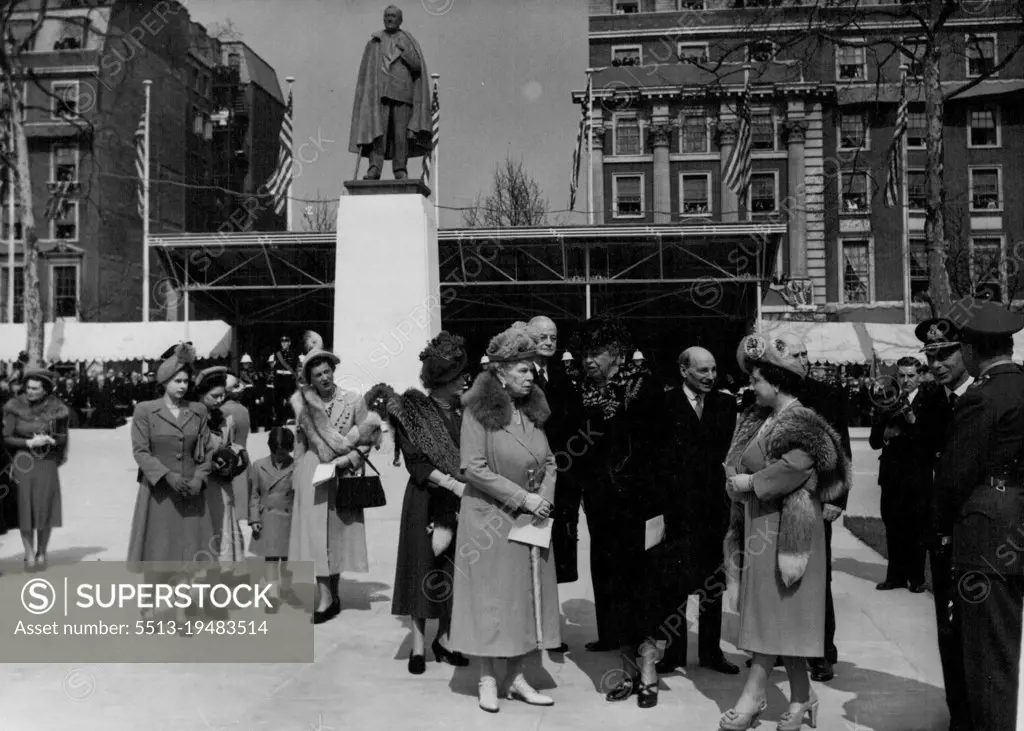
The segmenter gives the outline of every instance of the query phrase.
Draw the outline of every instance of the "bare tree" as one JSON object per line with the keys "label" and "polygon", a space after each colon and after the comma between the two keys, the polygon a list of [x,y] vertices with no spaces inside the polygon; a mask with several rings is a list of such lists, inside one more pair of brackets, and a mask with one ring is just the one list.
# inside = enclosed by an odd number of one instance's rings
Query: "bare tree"
{"label": "bare tree", "polygon": [[463,226],[467,228],[499,228],[543,225],[548,223],[549,202],[542,194],[540,187],[536,181],[524,168],[522,161],[507,156],[495,167],[491,190],[486,196],[478,195],[473,206],[463,212]]}
{"label": "bare tree", "polygon": [[315,201],[307,203],[303,208],[302,223],[304,230],[314,232],[332,232],[336,231],[338,203],[334,200],[324,198],[318,189]]}
{"label": "bare tree", "polygon": [[207,32],[210,37],[222,42],[234,42],[243,40],[244,35],[237,27],[231,18],[226,18],[222,21],[214,22],[209,28]]}

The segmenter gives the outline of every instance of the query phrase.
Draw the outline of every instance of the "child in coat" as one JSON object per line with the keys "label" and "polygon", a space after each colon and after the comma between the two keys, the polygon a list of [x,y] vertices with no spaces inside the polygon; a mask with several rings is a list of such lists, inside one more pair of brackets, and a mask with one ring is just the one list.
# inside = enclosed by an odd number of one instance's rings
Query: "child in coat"
{"label": "child in coat", "polygon": [[250,523],[253,535],[249,550],[265,559],[265,579],[271,586],[269,594],[274,601],[271,611],[277,611],[281,597],[291,590],[282,584],[282,576],[287,577],[285,566],[287,559],[294,492],[292,481],[294,462],[291,455],[294,447],[294,434],[287,428],[277,427],[270,430],[268,438],[271,455],[255,462],[249,468],[250,508]]}

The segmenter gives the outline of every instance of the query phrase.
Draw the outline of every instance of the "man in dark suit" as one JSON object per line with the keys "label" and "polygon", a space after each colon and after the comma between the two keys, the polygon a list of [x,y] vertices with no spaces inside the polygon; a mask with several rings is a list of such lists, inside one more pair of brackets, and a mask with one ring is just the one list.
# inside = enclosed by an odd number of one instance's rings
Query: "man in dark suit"
{"label": "man in dark suit", "polygon": [[888,561],[886,578],[875,587],[881,591],[908,588],[914,593],[922,593],[925,589],[924,575],[925,557],[922,517],[930,491],[935,459],[935,445],[931,433],[935,420],[929,419],[931,390],[920,386],[921,363],[913,357],[903,357],[897,363],[896,379],[898,388],[883,402],[871,428],[869,442],[872,449],[880,450],[878,483],[881,488],[881,516],[885,526]]}
{"label": "man in dark suit", "polygon": [[934,523],[940,545],[950,546],[958,591],[954,599],[963,634],[962,658],[966,681],[969,728],[979,731],[1010,731],[1023,726],[1024,708],[1018,707],[1019,674],[1024,606],[1024,545],[1021,535],[1024,522],[1024,371],[1012,361],[1013,334],[1024,329],[1024,317],[993,302],[969,298],[956,302],[947,315],[961,330],[964,365],[977,380],[956,403],[952,436],[938,463],[934,494]]}
{"label": "man in dark suit", "polygon": [[[831,586],[832,573],[831,569],[832,557],[831,548],[832,524],[846,510],[849,492],[837,501],[823,505],[823,514],[825,519],[826,557],[827,566],[826,581],[825,657],[810,660],[811,678],[819,682],[826,682],[834,677],[834,665],[837,661],[838,653],[834,641],[836,622]],[[852,460],[845,395],[842,390],[825,382],[806,377],[799,399],[804,406],[812,409],[825,419],[838,433],[847,457]],[[784,333],[779,336],[786,344],[791,354],[803,362],[809,374],[810,364],[807,347],[800,337],[792,333]]]}
{"label": "man in dark suit", "polygon": [[[686,603],[690,594],[697,594],[701,598],[698,617],[698,657],[700,665],[727,674],[739,674],[739,668],[725,658],[720,646],[722,621],[722,600],[725,578],[722,572],[722,546],[728,523],[729,504],[723,488],[725,481],[723,466],[736,424],[737,406],[735,398],[714,389],[717,378],[716,362],[711,352],[699,347],[690,347],[679,355],[678,364],[683,386],[666,394],[672,444],[668,458],[672,461],[676,478],[667,488],[664,497],[665,540],[663,544],[655,549],[660,578],[652,600],[655,621],[670,641],[656,669],[660,675],[686,665],[687,653]],[[674,575],[686,577],[681,585],[670,578]]]}
{"label": "man in dark suit", "polygon": [[[923,349],[933,377],[933,398],[928,401],[932,407],[923,420],[932,423],[933,448],[936,462],[945,450],[952,431],[954,406],[975,380],[966,370],[961,349],[959,329],[948,319],[934,318],[918,324],[914,334],[924,343]],[[939,653],[943,672],[945,693],[951,719],[950,731],[966,731],[971,728],[967,706],[967,692],[963,666],[961,628],[954,601],[958,591],[952,568],[950,550],[926,539],[931,572],[932,592],[935,606]],[[934,482],[925,502],[929,507],[933,504]]]}
{"label": "man in dark suit", "polygon": [[[544,425],[551,450],[556,456],[558,471],[556,506],[553,521],[552,543],[558,583],[572,583],[578,579],[578,562],[577,558],[578,526],[582,491],[576,472],[572,468],[574,459],[582,454],[588,447],[585,436],[582,400],[569,378],[562,364],[553,358],[557,351],[558,341],[557,326],[549,317],[536,316],[528,324],[538,339],[537,355],[535,359],[535,382],[545,394],[552,414]],[[567,652],[568,646],[563,642],[556,652]]]}

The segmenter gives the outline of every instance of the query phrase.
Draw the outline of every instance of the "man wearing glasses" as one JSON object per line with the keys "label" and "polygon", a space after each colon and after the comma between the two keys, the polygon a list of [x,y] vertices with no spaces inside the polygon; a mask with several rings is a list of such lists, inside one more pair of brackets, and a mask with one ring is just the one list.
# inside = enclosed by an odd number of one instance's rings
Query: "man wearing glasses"
{"label": "man wearing glasses", "polygon": [[[938,643],[948,706],[951,717],[951,731],[969,728],[966,700],[967,688],[962,657],[960,621],[953,610],[957,589],[954,579],[949,548],[939,545],[931,545],[928,550],[937,622]],[[919,324],[914,332],[922,344],[935,384],[942,388],[936,394],[936,407],[930,419],[935,423],[934,451],[936,459],[941,455],[951,433],[956,402],[975,380],[966,370],[961,349],[961,332],[951,320],[944,318],[933,318]]]}

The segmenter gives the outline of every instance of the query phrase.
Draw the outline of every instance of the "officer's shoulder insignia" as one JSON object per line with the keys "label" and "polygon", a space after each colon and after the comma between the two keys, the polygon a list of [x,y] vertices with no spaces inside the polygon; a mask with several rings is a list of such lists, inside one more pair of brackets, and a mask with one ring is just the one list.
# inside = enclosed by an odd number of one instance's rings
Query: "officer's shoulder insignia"
{"label": "officer's shoulder insignia", "polygon": [[972,384],[967,388],[971,389],[978,388],[989,382],[991,379],[990,375],[986,374],[974,380]]}

